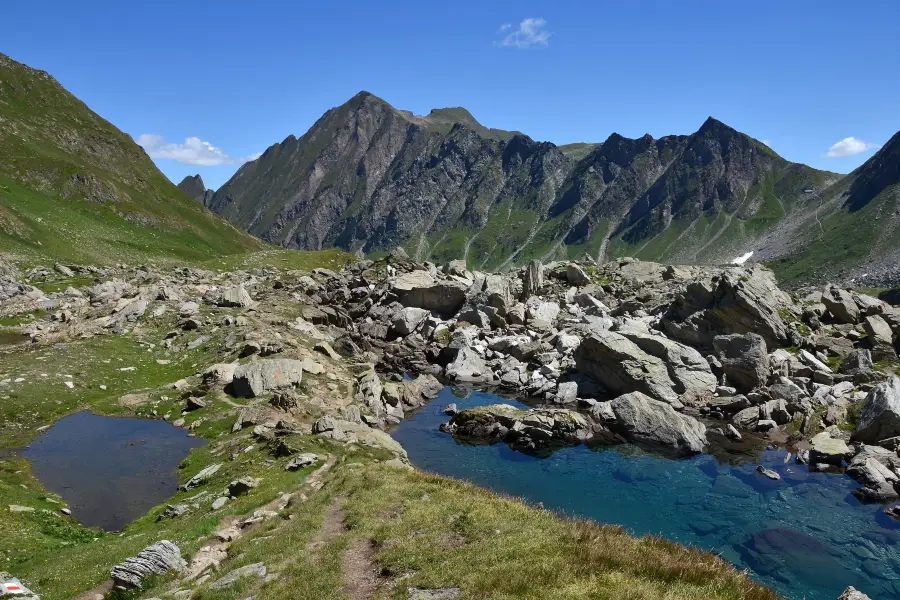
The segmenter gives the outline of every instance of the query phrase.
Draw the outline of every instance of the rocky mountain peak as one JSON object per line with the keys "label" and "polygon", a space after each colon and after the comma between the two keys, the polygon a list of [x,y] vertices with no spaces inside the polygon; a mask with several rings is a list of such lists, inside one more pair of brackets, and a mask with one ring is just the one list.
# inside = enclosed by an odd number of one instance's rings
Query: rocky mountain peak
{"label": "rocky mountain peak", "polygon": [[211,198],[214,192],[213,190],[207,190],[203,181],[199,173],[192,176],[187,176],[179,183],[177,187],[201,204],[205,204],[206,198]]}

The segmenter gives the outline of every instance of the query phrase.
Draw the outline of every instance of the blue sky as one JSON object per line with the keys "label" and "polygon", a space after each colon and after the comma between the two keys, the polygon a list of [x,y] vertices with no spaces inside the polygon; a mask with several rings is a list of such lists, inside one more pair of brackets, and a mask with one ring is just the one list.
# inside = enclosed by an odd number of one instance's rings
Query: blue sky
{"label": "blue sky", "polygon": [[365,89],[401,108],[425,115],[432,107],[465,106],[486,126],[521,130],[536,139],[562,143],[603,140],[614,131],[630,137],[694,132],[709,114],[767,143],[787,159],[838,172],[852,171],[900,128],[900,1],[742,1],[573,1],[339,2],[174,2],[68,1],[5,2],[0,28],[0,52],[50,73],[93,109],[149,148],[160,168],[174,181],[199,172],[210,187],[219,187],[244,161],[291,134],[302,135],[324,111]]}

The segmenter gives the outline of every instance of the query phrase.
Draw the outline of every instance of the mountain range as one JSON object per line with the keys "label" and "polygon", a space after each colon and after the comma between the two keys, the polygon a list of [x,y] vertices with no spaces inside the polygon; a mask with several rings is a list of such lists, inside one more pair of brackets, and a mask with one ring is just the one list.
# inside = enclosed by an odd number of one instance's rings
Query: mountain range
{"label": "mountain range", "polygon": [[[344,104],[326,112],[300,139],[292,135],[267,149],[259,159],[245,164],[214,195],[205,190],[205,205],[248,233],[287,248],[319,249],[332,246],[376,256],[400,244],[418,260],[466,259],[473,268],[500,269],[536,258],[545,260],[588,255],[597,262],[624,255],[673,263],[727,263],[752,252],[752,260],[768,260],[791,281],[811,277],[895,279],[899,244],[891,233],[898,220],[897,136],[848,177],[787,161],[763,143],[710,117],[694,134],[630,139],[614,133],[603,143],[560,146],[533,140],[522,133],[485,128],[464,108],[437,109],[423,117],[397,109],[369,92],[361,92]],[[847,234],[865,230],[865,237]]]}
{"label": "mountain range", "polygon": [[596,262],[623,256],[673,263],[729,263],[740,257],[769,263],[788,284],[828,279],[872,286],[897,285],[900,276],[900,140],[898,133],[861,167],[844,176],[785,160],[763,143],[709,117],[694,134],[630,139],[614,133],[604,142],[562,145],[536,141],[521,132],[485,128],[464,107],[437,109],[422,117],[399,109],[365,91],[325,113],[301,138],[290,135],[238,170],[218,191],[208,190],[198,175],[173,186],[133,140],[89,109],[48,74],[0,56],[0,251],[30,261],[45,257],[89,262],[160,257],[201,259],[263,248],[257,238],[287,248],[318,249],[335,247],[375,257],[402,245],[413,258],[440,262],[463,258],[473,269],[498,270],[535,260],[587,256]]}

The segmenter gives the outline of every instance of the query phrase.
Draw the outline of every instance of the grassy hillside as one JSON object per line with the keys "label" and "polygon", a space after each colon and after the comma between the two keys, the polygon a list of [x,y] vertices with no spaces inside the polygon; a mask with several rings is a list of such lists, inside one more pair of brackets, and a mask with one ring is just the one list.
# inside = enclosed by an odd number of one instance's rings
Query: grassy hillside
{"label": "grassy hillside", "polygon": [[216,217],[170,183],[133,139],[97,115],[43,71],[35,70],[0,54],[0,251],[23,263],[51,260],[98,263],[133,262],[148,260],[195,260],[261,249],[264,245]]}

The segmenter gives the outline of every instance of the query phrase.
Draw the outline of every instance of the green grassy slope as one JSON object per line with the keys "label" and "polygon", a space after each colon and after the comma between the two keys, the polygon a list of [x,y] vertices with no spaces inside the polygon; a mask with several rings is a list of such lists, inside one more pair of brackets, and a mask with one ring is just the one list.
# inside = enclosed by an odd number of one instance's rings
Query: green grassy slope
{"label": "green grassy slope", "polygon": [[131,138],[94,113],[45,72],[35,70],[0,54],[0,251],[24,263],[51,260],[98,263],[131,262],[150,260],[201,260],[216,256],[262,249],[263,244],[231,226],[197,204],[165,178],[142,149]]}

